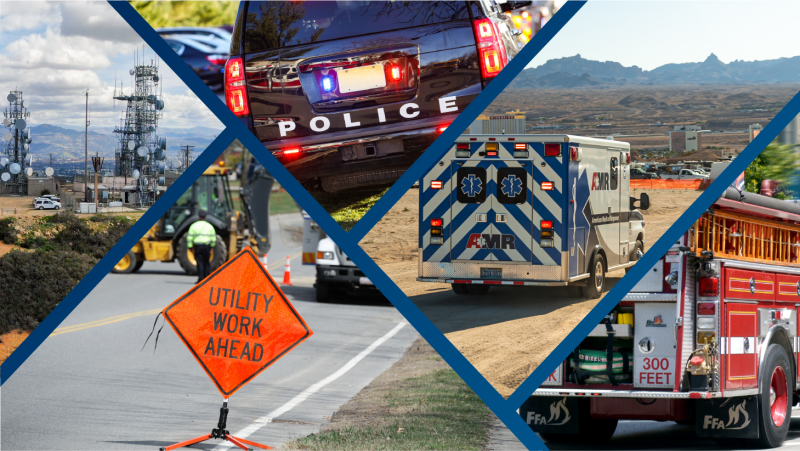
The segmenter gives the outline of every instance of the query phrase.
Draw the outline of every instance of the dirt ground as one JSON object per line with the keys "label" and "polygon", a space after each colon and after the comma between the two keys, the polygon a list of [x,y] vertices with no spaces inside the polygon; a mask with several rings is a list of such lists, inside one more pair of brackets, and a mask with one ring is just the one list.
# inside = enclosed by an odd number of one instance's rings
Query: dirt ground
{"label": "dirt ground", "polygon": [[13,331],[0,335],[0,364],[4,362],[11,354],[30,334],[30,332],[26,332],[19,330]]}
{"label": "dirt ground", "polygon": [[[492,287],[488,294],[481,296],[456,296],[447,284],[417,282],[418,190],[412,188],[362,240],[360,245],[426,315],[504,397],[508,397],[596,304],[596,300],[566,297],[563,289],[534,287]],[[650,198],[652,208],[643,212],[646,226],[646,248],[657,240],[699,195],[700,191],[666,190],[646,190]],[[608,273],[607,291],[625,274],[623,270]]]}

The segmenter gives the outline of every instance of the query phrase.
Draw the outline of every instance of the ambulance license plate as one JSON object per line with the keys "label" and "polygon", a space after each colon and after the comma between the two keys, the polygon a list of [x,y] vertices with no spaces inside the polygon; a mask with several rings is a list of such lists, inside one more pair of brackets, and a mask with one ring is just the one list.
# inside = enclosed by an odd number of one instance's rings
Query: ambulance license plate
{"label": "ambulance license plate", "polygon": [[481,268],[481,279],[502,279],[502,268]]}
{"label": "ambulance license plate", "polygon": [[382,63],[342,70],[337,72],[339,88],[339,92],[343,94],[353,92],[381,88],[386,86],[386,79]]}

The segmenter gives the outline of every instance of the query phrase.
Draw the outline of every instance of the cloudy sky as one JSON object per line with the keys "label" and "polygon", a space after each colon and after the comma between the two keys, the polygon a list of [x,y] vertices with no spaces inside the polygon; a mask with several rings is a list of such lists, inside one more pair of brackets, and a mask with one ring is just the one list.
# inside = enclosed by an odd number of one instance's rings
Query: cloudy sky
{"label": "cloudy sky", "polygon": [[[0,11],[0,100],[5,103],[6,92],[16,89],[21,90],[31,114],[30,123],[83,126],[85,103],[84,90],[89,89],[90,114],[91,126],[107,128],[117,125],[124,110],[124,103],[117,101],[115,107],[112,101],[115,79],[123,80],[125,93],[130,93],[131,78],[129,74],[137,48],[141,56],[144,42],[106,2],[78,2],[12,1],[2,3]],[[223,126],[163,62],[159,67],[166,108],[159,126],[173,128],[201,126],[222,130]],[[155,58],[154,52],[145,46],[144,53],[147,62]]]}
{"label": "cloudy sky", "polygon": [[800,3],[788,1],[738,1],[590,1],[581,9],[531,62],[530,67],[540,66],[549,60],[579,54],[584,58],[599,61],[615,61],[627,66],[636,65],[647,71],[668,63],[702,62],[713,52],[724,64],[738,59],[747,61],[775,59],[800,55],[800,30],[797,26],[797,19],[800,15]]}

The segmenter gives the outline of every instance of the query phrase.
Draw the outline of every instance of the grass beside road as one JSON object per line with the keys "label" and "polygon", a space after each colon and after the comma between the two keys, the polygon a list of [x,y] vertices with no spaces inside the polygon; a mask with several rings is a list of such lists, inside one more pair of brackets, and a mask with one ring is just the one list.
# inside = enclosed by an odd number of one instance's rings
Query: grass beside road
{"label": "grass beside road", "polygon": [[338,193],[316,192],[312,195],[321,205],[345,231],[349,231],[386,192],[389,188],[374,188],[352,193]]}
{"label": "grass beside road", "polygon": [[402,359],[385,372],[335,413],[330,423],[319,433],[295,440],[286,444],[283,449],[316,450],[482,450],[488,442],[491,423],[491,414],[488,408],[455,372],[449,368],[424,340],[418,339]]}

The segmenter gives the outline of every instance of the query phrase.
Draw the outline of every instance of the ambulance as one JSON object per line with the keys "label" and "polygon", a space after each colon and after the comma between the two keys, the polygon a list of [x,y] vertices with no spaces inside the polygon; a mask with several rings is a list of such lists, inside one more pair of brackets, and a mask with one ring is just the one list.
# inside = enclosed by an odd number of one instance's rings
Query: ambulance
{"label": "ambulance", "polygon": [[647,193],[636,199],[630,196],[630,177],[631,155],[628,142],[567,135],[461,135],[444,157],[420,179],[418,282],[449,283],[456,294],[484,294],[494,285],[564,286],[572,296],[599,297],[604,289],[607,272],[633,266],[645,249],[644,219],[639,210],[650,207]]}
{"label": "ambulance", "polygon": [[595,444],[611,438],[619,420],[657,420],[693,425],[698,436],[716,439],[722,447],[776,448],[786,439],[791,421],[792,408],[799,400],[797,309],[800,304],[800,206],[761,195],[741,192],[731,186],[668,251],[518,410],[523,419],[546,441],[590,440]]}

